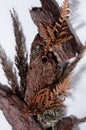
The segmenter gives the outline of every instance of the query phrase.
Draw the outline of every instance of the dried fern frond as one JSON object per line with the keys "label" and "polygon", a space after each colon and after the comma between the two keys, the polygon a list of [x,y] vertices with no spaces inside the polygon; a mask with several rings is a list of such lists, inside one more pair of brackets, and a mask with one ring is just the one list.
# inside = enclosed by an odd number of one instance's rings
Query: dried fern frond
{"label": "dried fern frond", "polygon": [[45,27],[42,23],[39,23],[39,31],[40,35],[43,39],[45,43],[44,52],[46,53],[49,49],[50,44],[51,42],[51,38],[48,33],[47,29]]}
{"label": "dried fern frond", "polygon": [[55,47],[57,48],[57,45],[64,43],[72,39],[73,37],[71,34],[70,36],[62,38],[60,36],[59,40],[58,38],[52,48],[56,48]]}
{"label": "dried fern frond", "polygon": [[14,9],[12,14],[12,12],[10,12],[11,14],[12,19],[13,23],[14,32],[16,44],[15,50],[16,49],[15,63],[18,69],[18,73],[20,77],[20,89],[23,99],[24,97],[24,96],[27,84],[27,80],[28,66],[28,60],[27,62],[28,58],[28,57],[26,49],[25,40],[25,36],[24,36],[22,28],[20,23],[19,22],[18,17],[15,11]]}
{"label": "dried fern frond", "polygon": [[63,4],[60,10],[60,14],[61,18],[60,16],[59,20],[61,23],[68,18],[69,12],[69,0],[64,0],[63,3]]}
{"label": "dried fern frond", "polygon": [[44,88],[37,91],[39,92],[36,92],[35,96],[30,98],[28,105],[28,109],[30,109],[27,111],[33,114],[42,114],[44,111],[60,107],[61,107],[65,106],[63,104],[64,99],[63,101],[63,96],[65,99],[65,96],[67,96],[66,92],[69,88],[70,81],[69,77],[65,79],[63,83],[59,83],[58,85],[54,85],[56,86],[52,88],[52,91],[50,86],[46,87],[48,88]]}
{"label": "dried fern frond", "polygon": [[13,67],[13,63],[8,59],[4,50],[0,44],[0,58],[3,69],[7,79],[8,79],[8,82],[11,88],[12,88],[12,92],[15,94],[18,93],[19,89],[19,85],[17,79],[16,71]]}
{"label": "dried fern frond", "polygon": [[[64,21],[68,18],[69,10],[69,0],[64,0],[63,4],[59,12],[60,14],[59,18],[57,20],[57,22],[56,20],[54,27],[53,25],[49,25],[45,27],[42,22],[38,23],[38,27],[40,36],[42,37],[45,43],[44,48],[44,52],[47,53],[51,47],[52,50],[52,46],[56,44],[56,45],[60,44],[66,41],[65,40],[65,38],[63,42],[63,39],[59,40],[61,41],[57,43],[59,44],[57,44],[56,40],[63,37],[63,35],[67,35],[68,33],[67,29],[66,31],[67,27],[64,25]],[[72,39],[68,37],[67,41],[68,39]],[[65,30],[63,30],[64,27]]]}
{"label": "dried fern frond", "polygon": [[47,30],[42,23],[39,23],[39,25],[40,31],[39,29],[40,35],[43,39],[46,45],[49,45],[51,41],[51,39],[48,35],[48,34]]}
{"label": "dried fern frond", "polygon": [[44,89],[41,90],[37,93],[36,93],[35,97],[31,97],[30,101],[29,102],[28,108],[28,112],[34,114],[41,114],[47,110],[53,109],[59,107],[63,106],[62,105],[62,100],[59,99],[52,96],[52,93],[49,93],[49,89],[45,89],[43,90]]}
{"label": "dried fern frond", "polygon": [[51,27],[47,26],[47,30],[49,34],[49,36],[50,36],[52,41],[56,40],[55,39],[54,32],[53,32]]}
{"label": "dried fern frond", "polygon": [[54,27],[53,28],[53,33],[54,31],[57,32],[57,35],[62,29],[62,25],[64,21],[68,18],[69,12],[69,0],[64,0],[63,3],[63,4],[60,10],[60,15],[58,21],[56,22]]}
{"label": "dried fern frond", "polygon": [[67,96],[67,92],[66,94],[67,91],[70,87],[70,76],[69,76],[65,79],[64,80],[62,84],[61,81],[58,85],[57,84],[53,90],[54,93],[57,93],[58,96]]}
{"label": "dried fern frond", "polygon": [[[60,15],[58,20],[55,24],[53,28],[52,28],[49,26],[45,27],[42,23],[39,23],[39,31],[40,35],[43,39],[45,43],[44,52],[46,52],[51,48],[53,48],[50,46],[53,46],[52,43],[57,46],[57,45],[62,43],[66,41],[66,40],[70,40],[72,38],[70,36],[66,37],[68,38],[60,39],[60,41],[56,41],[56,39],[59,40],[59,36],[61,38],[64,36],[62,35],[67,35],[68,33],[68,31],[64,31],[68,28],[66,27],[67,25],[62,26],[64,22],[68,17],[69,11],[69,0],[64,0],[63,4],[60,10]],[[57,36],[56,38],[55,34],[56,32]],[[62,29],[65,27],[65,30]]]}

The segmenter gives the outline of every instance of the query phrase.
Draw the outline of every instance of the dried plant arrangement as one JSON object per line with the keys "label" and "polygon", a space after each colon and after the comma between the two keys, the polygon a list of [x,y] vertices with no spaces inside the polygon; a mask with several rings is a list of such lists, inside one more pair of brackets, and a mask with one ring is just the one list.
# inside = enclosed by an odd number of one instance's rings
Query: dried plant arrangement
{"label": "dried plant arrangement", "polygon": [[[68,95],[68,91],[71,87],[71,74],[77,64],[83,56],[86,48],[86,45],[84,46],[72,31],[68,20],[70,13],[70,7],[69,0],[64,0],[61,8],[55,0],[40,0],[43,7],[35,7],[30,10],[30,12],[32,19],[38,28],[38,33],[33,41],[31,48],[30,61],[28,65],[28,55],[25,43],[25,37],[23,33],[23,30],[19,21],[15,10],[11,11],[10,12],[13,23],[14,34],[15,38],[16,46],[15,45],[16,54],[14,59],[16,68],[14,67],[12,62],[8,58],[4,50],[0,44],[0,58],[3,70],[8,80],[8,82],[11,88],[9,88],[5,85],[0,84],[0,107],[9,123],[12,125],[13,130],[51,130],[73,130],[74,126],[77,130],[78,125],[86,121],[86,117],[79,119],[75,116],[70,116],[66,117],[66,105],[63,103]],[[70,58],[74,58],[74,60],[70,63]],[[17,79],[19,75],[20,80]]]}

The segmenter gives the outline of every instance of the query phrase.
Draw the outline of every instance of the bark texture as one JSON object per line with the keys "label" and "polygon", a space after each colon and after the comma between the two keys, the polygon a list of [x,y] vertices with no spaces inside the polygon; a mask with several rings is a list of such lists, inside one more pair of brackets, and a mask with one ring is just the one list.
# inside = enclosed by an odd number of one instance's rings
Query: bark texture
{"label": "bark texture", "polygon": [[[51,102],[46,103],[47,101],[52,100],[52,96],[50,96],[47,90],[43,96],[43,91],[39,93],[41,95],[36,95],[36,91],[37,92],[41,89],[50,87],[50,88],[53,92],[53,88],[61,82],[59,81],[63,82],[67,76],[71,73],[72,69],[66,72],[67,69],[66,69],[68,65],[70,69],[72,66],[70,67],[68,62],[67,61],[71,58],[75,57],[77,52],[79,54],[81,51],[82,45],[78,38],[76,36],[71,30],[71,26],[65,19],[61,26],[60,25],[61,21],[59,21],[60,13],[60,9],[58,5],[55,0],[41,0],[42,7],[35,7],[30,10],[30,13],[33,21],[38,28],[38,33],[35,37],[34,41],[33,41],[31,49],[30,62],[28,69],[27,84],[25,95],[25,100],[27,103],[29,107],[30,111],[38,113],[41,111],[41,110],[39,106],[42,106],[49,103],[50,104]],[[34,101],[34,97],[35,95],[38,102]],[[36,105],[38,110],[36,112],[34,109]],[[54,27],[54,31],[52,33],[52,31]],[[31,104],[33,106],[33,110],[31,106]],[[48,97],[44,95],[49,95]],[[56,105],[60,103],[58,101],[58,103]],[[43,108],[43,110],[47,108]],[[51,107],[50,105],[49,109]],[[65,71],[65,75],[64,73]],[[62,77],[62,81],[61,79]]]}
{"label": "bark texture", "polygon": [[35,121],[33,117],[30,116],[24,112],[24,102],[21,101],[17,96],[12,93],[11,89],[6,86],[2,85],[0,85],[0,108],[3,112],[6,118],[12,127],[13,130],[42,130],[42,129],[39,124]]}

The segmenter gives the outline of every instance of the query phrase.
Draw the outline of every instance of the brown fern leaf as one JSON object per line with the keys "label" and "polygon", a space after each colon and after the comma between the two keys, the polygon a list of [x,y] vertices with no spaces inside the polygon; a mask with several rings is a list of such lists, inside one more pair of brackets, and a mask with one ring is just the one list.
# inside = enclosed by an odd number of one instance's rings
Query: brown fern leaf
{"label": "brown fern leaf", "polygon": [[63,62],[73,57],[75,57],[75,53],[73,47],[71,43],[72,43],[74,40],[76,45],[76,42],[74,37],[75,36],[71,34],[69,29],[68,28],[67,24],[65,23],[67,22],[64,22],[61,28],[60,27],[60,31],[55,35],[57,35],[55,41],[54,43],[53,41],[53,44],[51,48],[53,49],[51,49],[54,53],[54,54],[59,62]]}
{"label": "brown fern leaf", "polygon": [[56,32],[58,34],[59,33],[59,29],[57,28],[61,28],[61,24],[57,22],[56,22],[54,27],[53,28],[53,32]]}
{"label": "brown fern leaf", "polygon": [[71,40],[73,37],[74,36],[70,35],[69,36],[62,38],[57,39],[55,43],[52,48],[56,48],[57,50],[57,45],[64,43],[67,41]]}
{"label": "brown fern leaf", "polygon": [[[39,23],[39,31],[40,35],[43,39],[45,43],[44,52],[46,52],[51,48],[53,48],[50,46],[53,46],[52,43],[56,45],[58,45],[66,41],[67,40],[71,39],[70,36],[67,38],[62,39],[63,35],[67,35],[68,33],[68,31],[65,31],[67,29],[68,28],[64,26],[66,25],[63,26],[63,22],[68,18],[69,10],[69,0],[64,0],[63,4],[60,10],[60,16],[58,21],[56,22],[54,27],[52,28],[49,26],[45,27],[42,23]],[[58,39],[61,38],[60,41],[56,41],[56,39],[60,40]],[[57,35],[57,36],[56,38],[54,33],[58,34]],[[65,27],[65,29],[64,30],[61,28],[64,28]]]}
{"label": "brown fern leaf", "polygon": [[40,35],[43,39],[46,45],[49,45],[51,41],[51,39],[48,35],[47,29],[45,27],[42,23],[39,23],[39,31]]}
{"label": "brown fern leaf", "polygon": [[57,32],[57,35],[62,29],[62,25],[64,21],[68,18],[69,10],[69,0],[64,0],[63,4],[60,10],[60,15],[59,19],[55,24],[54,28],[53,29],[53,33],[54,31]]}
{"label": "brown fern leaf", "polygon": [[49,49],[50,45],[52,39],[51,38],[48,33],[47,29],[45,27],[42,23],[39,23],[39,33],[40,35],[43,39],[45,43],[44,50],[45,54]]}
{"label": "brown fern leaf", "polygon": [[40,90],[37,92],[36,93],[35,97],[31,97],[29,101],[28,109],[28,113],[35,114],[41,114],[45,112],[47,110],[53,109],[58,107],[62,107],[64,105],[62,103],[63,101],[55,96],[53,92],[52,93],[50,87],[47,88],[44,88]]}
{"label": "brown fern leaf", "polygon": [[56,40],[55,39],[54,33],[51,27],[47,26],[47,30],[50,36],[52,41]]}
{"label": "brown fern leaf", "polygon": [[54,90],[53,91],[55,94],[57,91],[57,95],[60,96],[67,96],[66,91],[67,93],[67,91],[70,87],[69,88],[70,84],[70,77],[68,76],[64,81],[63,83],[58,83],[60,84],[56,85]]}
{"label": "brown fern leaf", "polygon": [[47,110],[54,109],[59,107],[63,107],[64,106],[63,103],[64,99],[63,101],[63,96],[65,99],[65,96],[67,96],[66,92],[69,88],[70,81],[69,77],[65,79],[64,82],[57,85],[55,85],[55,88],[54,86],[52,91],[50,86],[49,86],[46,88],[44,88],[37,91],[39,92],[36,92],[35,96],[30,98],[28,108],[29,109],[28,112],[34,114],[41,114]]}
{"label": "brown fern leaf", "polygon": [[61,18],[60,16],[59,20],[61,23],[68,18],[69,10],[69,0],[64,0],[63,3],[62,7],[61,8],[60,12]]}

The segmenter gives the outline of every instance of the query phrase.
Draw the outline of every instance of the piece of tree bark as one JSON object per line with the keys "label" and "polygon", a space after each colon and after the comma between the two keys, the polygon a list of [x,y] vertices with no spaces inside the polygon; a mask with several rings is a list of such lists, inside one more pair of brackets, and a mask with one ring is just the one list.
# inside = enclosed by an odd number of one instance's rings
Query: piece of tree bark
{"label": "piece of tree bark", "polygon": [[[61,35],[61,36],[57,35],[56,36],[56,31],[54,35],[55,39],[54,43],[53,43],[52,39],[51,42],[49,38],[47,35],[47,31],[48,27],[51,31],[54,25],[55,26],[58,21],[60,13],[59,7],[55,0],[41,0],[42,6],[41,8],[37,7],[32,8],[30,11],[30,12],[32,19],[38,28],[38,33],[35,38],[32,44],[30,59],[30,63],[28,68],[27,85],[25,95],[25,100],[29,106],[30,100],[30,98],[35,96],[35,92],[45,87],[51,86],[49,87],[54,88],[52,87],[56,85],[56,83],[58,84],[62,75],[64,74],[64,70],[66,69],[67,63],[66,61],[70,59],[71,58],[76,56],[76,53],[80,53],[80,52],[82,45],[79,41],[78,43],[75,36],[72,32],[69,25],[68,25],[67,21],[64,21],[63,24],[62,28],[66,28],[66,30],[62,32],[64,33],[67,32],[66,36],[65,35]],[[49,46],[48,46],[44,44],[49,44],[45,42],[49,42],[54,44],[58,41],[58,39],[63,42],[61,44],[54,46],[54,50],[51,46],[50,51],[49,49],[47,53],[43,50],[45,50],[45,46],[47,46],[47,50]],[[71,39],[64,41],[65,37],[69,37],[70,38],[71,36]],[[62,81],[63,82],[65,78],[65,76],[64,75]],[[60,66],[60,71],[59,69]],[[52,48],[52,52],[51,50]],[[69,74],[68,72],[67,74]]]}
{"label": "piece of tree bark", "polygon": [[[59,11],[59,7],[55,0],[49,0],[51,1],[47,0],[48,1],[44,0],[41,0],[42,6],[42,8],[38,8],[36,7],[31,9],[33,10],[30,10],[30,12],[32,19],[37,26],[39,30],[39,34],[40,34],[40,30],[39,23],[40,23],[42,22],[44,26],[53,26],[58,20],[59,15],[60,15]],[[74,56],[75,53],[80,50],[80,48],[82,45],[79,39],[76,34],[72,28],[72,25],[68,22],[70,21],[66,22],[65,20],[64,24],[66,24],[67,28],[67,30],[66,30],[69,34],[67,35],[72,35],[73,37],[72,39],[68,41],[67,46],[69,43],[69,48],[71,48],[71,50],[70,50],[72,54],[71,56]],[[59,45],[57,50],[59,50],[60,46],[59,48]],[[67,52],[66,52],[67,54],[69,53]],[[64,57],[65,59],[65,56]]]}
{"label": "piece of tree bark", "polygon": [[34,118],[25,113],[24,112],[24,104],[17,96],[12,93],[11,89],[6,86],[2,85],[0,85],[0,108],[3,112],[6,118],[12,127],[13,130],[42,130],[41,126],[34,120]]}

